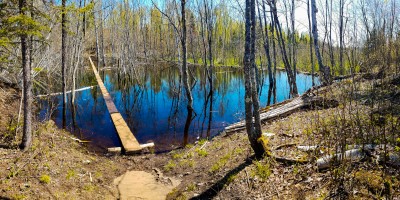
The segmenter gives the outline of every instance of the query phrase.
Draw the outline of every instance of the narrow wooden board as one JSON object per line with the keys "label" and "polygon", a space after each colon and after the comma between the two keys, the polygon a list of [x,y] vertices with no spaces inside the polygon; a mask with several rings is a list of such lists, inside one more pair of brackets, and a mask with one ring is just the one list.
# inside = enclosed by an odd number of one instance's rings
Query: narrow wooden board
{"label": "narrow wooden board", "polygon": [[105,100],[106,105],[109,112],[111,116],[112,120],[117,132],[120,139],[123,147],[125,151],[125,153],[133,153],[141,150],[142,148],[126,123],[122,116],[118,111],[101,78],[93,62],[89,55],[89,60],[91,64],[99,86]]}
{"label": "narrow wooden board", "polygon": [[119,136],[121,140],[123,148],[125,149],[125,152],[133,152],[138,151],[142,149],[140,146],[140,145],[127,125],[120,113],[112,113],[111,116],[113,122]]}

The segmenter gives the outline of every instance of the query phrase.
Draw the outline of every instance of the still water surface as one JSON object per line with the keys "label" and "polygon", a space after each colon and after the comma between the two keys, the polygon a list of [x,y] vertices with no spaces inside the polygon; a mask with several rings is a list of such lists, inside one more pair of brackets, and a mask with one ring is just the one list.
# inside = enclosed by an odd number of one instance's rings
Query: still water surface
{"label": "still water surface", "polygon": [[[184,130],[187,113],[187,103],[183,88],[179,87],[179,70],[173,66],[160,69],[156,69],[148,67],[140,70],[122,73],[114,70],[101,72],[101,75],[107,89],[112,97],[117,108],[140,143],[152,141],[156,144],[156,151],[163,151],[173,149],[182,146],[185,137]],[[227,125],[244,119],[244,81],[242,71],[234,68],[227,68],[217,69],[214,78],[214,91],[211,97],[209,87],[204,68],[193,68],[192,75],[195,79],[192,90],[194,103],[193,104],[195,114],[191,123],[186,139],[190,143],[202,138],[212,137],[220,133]],[[95,88],[78,92],[76,94],[75,106],[67,105],[66,127],[78,138],[91,141],[90,145],[97,150],[103,150],[109,147],[122,146],[113,125],[100,90],[96,86]],[[59,96],[50,101],[42,101],[41,105],[40,118],[43,119],[49,116],[56,122],[57,126],[62,127],[63,122],[62,111],[62,98]],[[277,101],[280,102],[289,98],[289,89],[286,72],[277,71]],[[80,72],[77,88],[93,85],[97,85],[92,71]],[[299,94],[310,88],[312,84],[310,75],[298,74],[296,78]],[[265,73],[264,78],[260,76],[260,105],[265,106],[267,102],[268,86],[268,77]]]}

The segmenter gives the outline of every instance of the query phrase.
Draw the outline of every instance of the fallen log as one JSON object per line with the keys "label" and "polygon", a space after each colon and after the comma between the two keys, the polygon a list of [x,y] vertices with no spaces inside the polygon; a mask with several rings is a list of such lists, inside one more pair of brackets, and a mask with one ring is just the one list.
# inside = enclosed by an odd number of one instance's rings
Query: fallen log
{"label": "fallen log", "polygon": [[[109,147],[111,148],[107,148],[107,151],[111,153],[120,153],[122,151],[122,147]],[[151,143],[141,144],[140,143],[140,148],[142,149],[154,147],[155,145],[152,141]]]}
{"label": "fallen log", "polygon": [[[38,98],[41,98],[51,96],[55,96],[63,94],[63,92],[55,92],[57,93],[45,94],[35,96]],[[89,87],[85,87],[78,89],[76,89],[75,92],[76,92],[87,90],[92,89],[97,86],[87,86]],[[66,94],[70,93],[73,91],[71,90],[67,91],[66,90]]]}
{"label": "fallen log", "polygon": [[343,161],[356,162],[363,160],[367,155],[363,149],[353,149],[346,151],[343,153],[339,153],[331,155],[324,156],[318,159],[317,160],[317,166],[319,170],[327,169],[333,166],[335,166],[343,162]]}
{"label": "fallen log", "polygon": [[[302,108],[329,108],[338,106],[338,102],[335,100],[329,100],[322,97],[313,96],[309,96],[307,92],[301,96],[293,99],[291,101],[287,101],[283,104],[279,104],[271,108],[260,114],[260,118],[262,122],[270,121],[280,117],[284,117],[289,115],[293,113]],[[224,128],[226,133],[233,132],[241,130],[245,128],[245,121],[240,121]]]}

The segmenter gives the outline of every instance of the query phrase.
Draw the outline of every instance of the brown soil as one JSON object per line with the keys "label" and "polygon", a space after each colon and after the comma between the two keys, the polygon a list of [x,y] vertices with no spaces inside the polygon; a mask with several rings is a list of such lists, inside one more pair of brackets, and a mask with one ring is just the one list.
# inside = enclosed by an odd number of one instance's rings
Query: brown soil
{"label": "brown soil", "polygon": [[[171,186],[166,183],[169,176],[182,182],[168,194],[167,199],[332,199],[346,198],[351,199],[371,199],[385,197],[400,198],[399,169],[388,166],[384,167],[371,160],[354,163],[346,163],[324,171],[318,171],[314,161],[307,164],[285,164],[268,157],[259,160],[254,157],[245,132],[243,131],[231,134],[222,134],[209,141],[202,140],[195,144],[163,154],[153,154],[149,151],[138,155],[126,156],[106,154],[102,155],[92,153],[86,148],[70,138],[70,134],[56,128],[53,122],[35,123],[33,148],[28,152],[22,152],[15,147],[21,136],[4,139],[9,132],[10,119],[17,118],[19,99],[15,97],[19,92],[2,88],[0,92],[0,114],[10,110],[9,115],[1,117],[0,139],[6,148],[0,148],[0,198],[23,199],[112,199],[123,198],[114,183],[115,179],[128,171],[144,171],[150,178],[165,177],[156,181],[166,184],[164,189],[171,190]],[[308,159],[312,161],[321,156],[335,152],[340,139],[345,137],[350,144],[356,140],[356,136],[335,134],[351,132],[354,125],[350,123],[343,126],[336,123],[338,118],[352,119],[352,112],[358,111],[363,118],[367,114],[368,105],[356,103],[349,104],[342,101],[349,89],[345,82],[339,88],[333,88],[324,96],[338,99],[341,103],[339,107],[322,110],[302,110],[289,116],[263,125],[264,132],[276,134],[268,139],[272,150],[275,155],[296,159]],[[290,144],[317,145],[323,147],[318,151],[306,153],[300,151]]]}

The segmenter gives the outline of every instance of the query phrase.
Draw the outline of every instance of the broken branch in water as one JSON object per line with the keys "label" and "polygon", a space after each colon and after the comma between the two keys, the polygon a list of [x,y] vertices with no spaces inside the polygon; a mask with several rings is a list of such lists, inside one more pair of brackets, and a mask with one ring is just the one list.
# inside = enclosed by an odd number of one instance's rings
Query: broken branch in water
{"label": "broken branch in water", "polygon": [[[58,92],[56,93],[46,94],[40,95],[35,96],[38,98],[39,98],[51,96],[55,96],[63,94],[62,92]],[[87,86],[89,87],[85,87],[78,89],[76,89],[75,92],[87,90],[92,89],[95,87],[98,87],[96,86]],[[66,94],[73,92],[70,90],[71,91],[67,91]]]}

